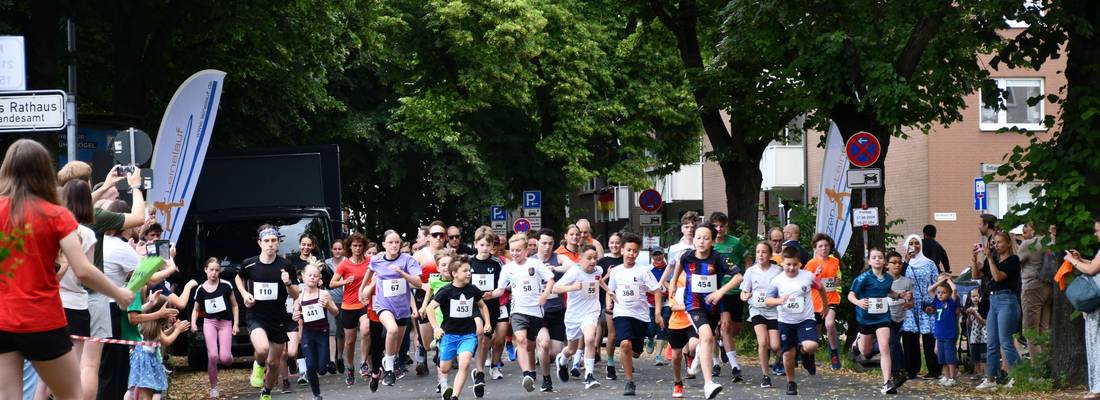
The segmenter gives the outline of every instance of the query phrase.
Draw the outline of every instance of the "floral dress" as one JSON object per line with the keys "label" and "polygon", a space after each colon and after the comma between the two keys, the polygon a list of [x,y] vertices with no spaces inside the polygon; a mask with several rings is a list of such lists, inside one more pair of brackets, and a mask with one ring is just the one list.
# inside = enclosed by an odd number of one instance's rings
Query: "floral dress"
{"label": "floral dress", "polygon": [[901,329],[904,332],[927,334],[933,334],[934,316],[924,312],[925,307],[931,305],[932,299],[928,293],[928,288],[936,283],[938,272],[936,266],[932,261],[926,258],[912,260],[906,269],[905,276],[912,280],[912,291],[914,306],[907,314]]}
{"label": "floral dress", "polygon": [[143,388],[152,390],[156,392],[162,392],[166,390],[168,382],[161,356],[159,346],[153,346],[139,345],[134,347],[130,355],[130,369],[128,379],[128,387],[135,388]]}

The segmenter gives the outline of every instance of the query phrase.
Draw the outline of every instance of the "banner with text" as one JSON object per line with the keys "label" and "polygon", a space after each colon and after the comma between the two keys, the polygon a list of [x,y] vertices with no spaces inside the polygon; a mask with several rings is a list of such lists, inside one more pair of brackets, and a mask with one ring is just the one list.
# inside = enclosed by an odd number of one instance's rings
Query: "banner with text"
{"label": "banner with text", "polygon": [[222,91],[225,72],[214,70],[204,70],[193,75],[180,86],[167,107],[158,132],[151,164],[154,174],[154,188],[149,192],[148,201],[155,209],[157,221],[161,223],[165,231],[163,238],[174,243],[178,240],[202,168],[213,130]]}
{"label": "banner with text", "polygon": [[836,243],[836,249],[841,256],[846,252],[852,233],[852,226],[849,219],[849,213],[851,198],[851,194],[847,186],[847,173],[850,165],[845,152],[845,143],[835,123],[831,123],[826,143],[826,147],[821,179],[818,194],[816,232],[828,234]]}

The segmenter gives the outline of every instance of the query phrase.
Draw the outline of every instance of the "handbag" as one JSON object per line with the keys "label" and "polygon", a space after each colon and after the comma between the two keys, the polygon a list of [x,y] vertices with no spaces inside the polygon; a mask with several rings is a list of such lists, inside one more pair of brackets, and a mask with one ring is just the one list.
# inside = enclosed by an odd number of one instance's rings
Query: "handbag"
{"label": "handbag", "polygon": [[1068,286],[1065,292],[1066,296],[1074,309],[1086,313],[1090,313],[1100,308],[1100,279],[1100,275],[1092,275],[1092,276],[1081,274],[1076,277]]}

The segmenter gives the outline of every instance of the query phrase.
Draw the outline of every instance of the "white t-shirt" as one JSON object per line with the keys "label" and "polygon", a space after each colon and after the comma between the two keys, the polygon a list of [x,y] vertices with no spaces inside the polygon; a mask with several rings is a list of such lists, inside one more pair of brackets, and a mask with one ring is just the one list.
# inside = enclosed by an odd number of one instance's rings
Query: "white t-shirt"
{"label": "white t-shirt", "polygon": [[771,282],[772,287],[769,297],[776,298],[789,297],[785,303],[778,306],[778,322],[786,324],[797,324],[803,321],[814,319],[811,292],[820,287],[820,282],[816,279],[814,274],[801,269],[798,274],[793,278],[784,273],[776,275]]}
{"label": "white t-shirt", "polygon": [[578,263],[570,268],[555,285],[571,285],[577,282],[581,282],[581,289],[574,291],[568,292],[566,307],[565,319],[575,321],[586,316],[597,314],[601,311],[599,298],[600,294],[599,282],[603,273],[601,266],[595,266],[592,273],[586,273]]}
{"label": "white t-shirt", "polygon": [[545,283],[553,280],[553,274],[549,268],[545,268],[540,261],[535,258],[528,258],[522,265],[518,264],[513,260],[504,265],[498,281],[498,288],[509,288],[512,294],[511,303],[511,314],[522,314],[540,318],[544,316],[543,307],[539,304],[538,300],[544,288]]}
{"label": "white t-shirt", "polygon": [[772,280],[783,271],[781,266],[770,264],[769,268],[765,271],[759,263],[749,268],[744,274],[740,289],[743,292],[753,293],[748,301],[750,318],[760,315],[769,320],[776,320],[778,317],[777,311],[775,307],[768,307],[763,304],[763,299],[766,299],[772,290]]}
{"label": "white t-shirt", "polygon": [[[108,279],[112,281],[116,286],[121,287],[125,286],[128,280],[129,274],[135,270],[138,265],[140,258],[135,249],[122,239],[116,236],[105,236],[103,246],[104,273]],[[109,302],[115,302],[112,298]]]}
{"label": "white t-shirt", "polygon": [[613,309],[613,317],[630,317],[645,322],[650,322],[649,309],[646,293],[656,290],[661,286],[653,275],[650,266],[638,265],[628,268],[624,264],[611,270],[608,286],[616,296]]}
{"label": "white t-shirt", "polygon": [[[82,285],[70,266],[62,277],[59,282],[59,293],[64,308],[75,310],[84,310],[88,309],[88,293]],[[97,241],[93,230],[83,225],[78,225],[77,233],[81,242],[81,250],[85,254],[94,247]]]}

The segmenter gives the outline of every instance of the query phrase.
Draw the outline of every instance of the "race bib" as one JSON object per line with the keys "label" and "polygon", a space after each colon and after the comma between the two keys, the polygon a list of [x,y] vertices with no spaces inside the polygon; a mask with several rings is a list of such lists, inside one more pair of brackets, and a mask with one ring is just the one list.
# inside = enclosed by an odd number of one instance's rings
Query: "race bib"
{"label": "race bib", "polygon": [[407,294],[407,282],[403,279],[389,279],[382,281],[383,297],[393,297],[405,295]]}
{"label": "race bib", "polygon": [[210,299],[206,299],[204,302],[205,312],[208,314],[213,314],[221,312],[227,310],[224,297],[220,296],[215,298]]}
{"label": "race bib", "polygon": [[508,318],[509,316],[508,309],[506,305],[501,305],[499,310],[500,314],[499,318]]}
{"label": "race bib", "polygon": [[448,317],[451,318],[468,318],[472,316],[472,310],[473,300],[469,299],[462,300],[456,299],[450,299],[450,311]]}
{"label": "race bib", "polygon": [[277,299],[278,289],[278,283],[260,282],[254,282],[254,299],[258,301],[271,301]]}
{"label": "race bib", "polygon": [[705,294],[715,292],[717,285],[717,275],[693,275],[691,277],[693,293]]}
{"label": "race bib", "polygon": [[784,302],[783,306],[783,310],[787,313],[794,314],[798,314],[802,313],[805,309],[805,304],[804,300],[802,296],[791,296]]}
{"label": "race bib", "polygon": [[534,278],[529,277],[519,281],[516,286],[516,290],[524,294],[537,293],[538,289],[536,282]]}
{"label": "race bib", "polygon": [[323,319],[324,317],[323,309],[319,303],[313,303],[315,304],[306,305],[302,306],[302,317],[304,322],[312,322]]}
{"label": "race bib", "polygon": [[868,307],[867,311],[871,314],[883,314],[888,312],[889,308],[887,298],[868,298]]}
{"label": "race bib", "polygon": [[825,291],[829,292],[837,290],[838,280],[835,278],[823,278],[821,281],[824,287]]}
{"label": "race bib", "polygon": [[599,283],[596,281],[592,281],[584,284],[582,290],[585,295],[589,297],[593,297],[598,296]]}
{"label": "race bib", "polygon": [[289,296],[288,296],[285,302],[285,307],[288,314],[292,314],[294,309],[294,299]]}
{"label": "race bib", "polygon": [[765,302],[767,297],[765,292],[754,292],[752,296],[751,305],[757,308],[766,308],[768,307]]}
{"label": "race bib", "polygon": [[474,284],[480,291],[487,292],[495,290],[495,283],[493,278],[493,274],[472,274]]}
{"label": "race bib", "polygon": [[631,284],[625,284],[619,286],[616,291],[616,296],[618,301],[622,303],[629,303],[637,301],[643,296],[637,285]]}

